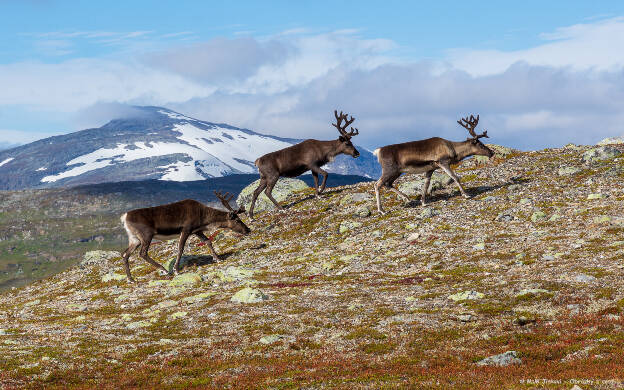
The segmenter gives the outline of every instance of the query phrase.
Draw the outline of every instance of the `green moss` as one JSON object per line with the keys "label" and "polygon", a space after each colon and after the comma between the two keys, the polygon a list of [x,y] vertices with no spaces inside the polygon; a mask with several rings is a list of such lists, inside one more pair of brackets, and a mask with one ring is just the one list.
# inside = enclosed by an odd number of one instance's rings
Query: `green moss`
{"label": "green moss", "polygon": [[396,345],[389,343],[368,343],[361,346],[360,349],[364,352],[370,354],[385,354],[389,353],[393,351]]}

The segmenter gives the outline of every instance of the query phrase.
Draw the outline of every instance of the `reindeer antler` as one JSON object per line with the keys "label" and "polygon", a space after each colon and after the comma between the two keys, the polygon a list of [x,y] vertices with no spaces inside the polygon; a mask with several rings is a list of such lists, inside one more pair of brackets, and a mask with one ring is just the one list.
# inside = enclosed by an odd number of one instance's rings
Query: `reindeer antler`
{"label": "reindeer antler", "polygon": [[475,134],[475,129],[479,121],[479,115],[475,118],[471,113],[470,118],[467,117],[457,121],[458,124],[467,129],[470,134],[473,138],[474,139],[478,139],[484,137],[489,138],[486,131],[479,135]]}
{"label": "reindeer antler", "polygon": [[234,210],[230,205],[229,203],[233,198],[234,196],[227,192],[224,196],[221,192],[215,191],[214,192],[216,196],[221,202],[225,208],[234,213],[237,214],[243,213],[245,211],[244,207],[240,206],[238,210]]}
{"label": "reindeer antler", "polygon": [[[334,110],[334,114],[336,119],[336,124],[331,124],[338,129],[342,136],[349,138],[353,136],[358,135],[359,133],[358,129],[351,127],[351,131],[349,133],[345,132],[347,127],[354,122],[355,118],[351,117],[351,118],[347,120],[348,114],[343,114],[342,110],[338,116],[337,110]],[[341,124],[344,119],[347,122],[343,125]]]}

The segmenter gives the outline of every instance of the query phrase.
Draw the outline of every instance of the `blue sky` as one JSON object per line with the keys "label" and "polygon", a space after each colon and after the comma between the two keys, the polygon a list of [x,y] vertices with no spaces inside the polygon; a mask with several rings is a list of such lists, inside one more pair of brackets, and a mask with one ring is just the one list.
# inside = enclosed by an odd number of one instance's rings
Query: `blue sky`
{"label": "blue sky", "polygon": [[624,101],[624,2],[615,1],[527,1],[520,4],[490,1],[473,2],[259,1],[214,2],[168,1],[91,2],[39,0],[20,1],[0,0],[0,144],[29,142],[39,138],[103,124],[123,111],[123,105],[162,105],[208,121],[221,122],[283,136],[326,138],[335,136],[329,123],[333,108],[345,109],[358,118],[360,144],[369,147],[438,135],[459,140],[465,136],[454,122],[459,117],[478,111],[494,142],[526,149],[560,145],[568,142],[587,143],[623,134],[621,108]]}

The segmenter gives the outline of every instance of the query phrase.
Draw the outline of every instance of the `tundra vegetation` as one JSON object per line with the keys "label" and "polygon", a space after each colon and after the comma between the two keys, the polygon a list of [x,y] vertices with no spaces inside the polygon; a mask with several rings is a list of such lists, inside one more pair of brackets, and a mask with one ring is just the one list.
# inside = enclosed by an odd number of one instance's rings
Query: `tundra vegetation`
{"label": "tundra vegetation", "polygon": [[[572,146],[524,153],[489,145],[497,154],[488,161],[465,160],[455,168],[473,199],[462,199],[454,183],[443,183],[432,193],[427,206],[404,204],[391,193],[382,193],[387,214],[370,213],[375,207],[373,182],[331,188],[318,200],[312,188],[294,192],[284,202],[286,212],[260,212],[250,234],[241,239],[225,231],[214,237],[214,248],[224,260],[212,264],[209,249],[195,237],[190,238],[182,260],[183,272],[173,278],[159,275],[150,264],[137,260],[134,275],[141,283],[130,286],[121,272],[122,260],[118,252],[89,252],[82,263],[52,277],[0,294],[0,388],[182,388],[301,388],[475,388],[569,388],[578,383],[584,388],[621,388],[624,344],[624,207],[624,158],[619,156],[623,146],[609,146],[612,156],[582,159],[592,146]],[[150,246],[150,257],[171,267],[178,252],[176,240]],[[405,174],[396,181],[399,186],[422,178]]]}

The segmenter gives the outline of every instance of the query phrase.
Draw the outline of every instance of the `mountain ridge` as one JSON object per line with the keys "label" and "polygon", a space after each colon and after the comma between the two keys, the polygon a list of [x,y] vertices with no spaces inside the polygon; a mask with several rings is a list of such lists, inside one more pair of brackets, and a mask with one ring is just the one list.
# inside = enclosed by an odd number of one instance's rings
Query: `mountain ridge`
{"label": "mountain ridge", "polygon": [[[176,181],[198,180],[235,174],[257,173],[253,163],[258,156],[289,146],[301,140],[263,134],[222,123],[214,123],[195,119],[165,108],[152,106],[136,107],[137,114],[124,118],[113,119],[101,127],[86,129],[69,134],[54,136],[10,149],[0,151],[0,190],[11,190],[31,188],[48,188],[107,182],[157,179]],[[334,162],[327,165],[326,169],[331,173],[348,174],[369,177],[378,175],[380,169],[374,156],[366,149],[358,146],[361,155],[357,160],[347,156],[338,156]]]}

